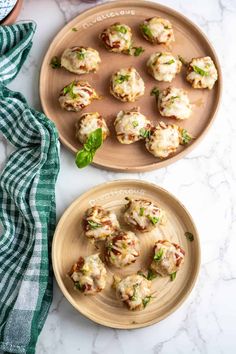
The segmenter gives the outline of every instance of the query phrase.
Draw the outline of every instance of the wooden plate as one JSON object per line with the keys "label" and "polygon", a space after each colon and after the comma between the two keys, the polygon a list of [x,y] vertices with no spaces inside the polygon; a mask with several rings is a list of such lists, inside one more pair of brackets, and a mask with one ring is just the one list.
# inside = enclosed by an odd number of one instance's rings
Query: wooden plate
{"label": "wooden plate", "polygon": [[[171,194],[156,185],[136,180],[118,180],[100,185],[92,189],[75,200],[60,219],[53,239],[52,256],[54,272],[60,288],[67,299],[73,306],[85,316],[98,323],[110,327],[128,329],[143,327],[153,324],[163,319],[179,307],[189,294],[195,283],[198,274],[200,262],[200,249],[198,233],[191,216],[180,202]],[[160,226],[157,231],[143,234],[137,234],[141,243],[141,254],[135,263],[122,270],[118,270],[113,267],[107,267],[108,277],[106,288],[100,293],[94,296],[85,296],[74,289],[73,283],[67,275],[73,263],[81,256],[89,255],[99,251],[84,236],[81,221],[85,211],[90,206],[99,204],[108,209],[116,212],[123,227],[121,216],[126,196],[138,198],[147,198],[157,203],[167,212],[167,222],[165,226]],[[153,280],[152,288],[156,291],[155,298],[143,311],[129,311],[116,297],[114,289],[111,287],[114,273],[121,276],[129,275],[149,266],[154,242],[159,239],[167,239],[179,243],[184,249],[186,253],[184,266],[178,272],[175,280],[171,282],[168,276],[164,278],[159,277]],[[194,241],[190,242],[184,235],[187,230],[194,235]]]}
{"label": "wooden plate", "polygon": [[[57,35],[50,46],[43,61],[40,78],[40,97],[45,114],[56,123],[62,143],[68,147],[71,151],[75,152],[81,147],[75,137],[75,123],[80,114],[63,111],[59,106],[58,97],[61,88],[75,79],[81,78],[88,80],[105,99],[99,101],[95,101],[82,112],[89,112],[98,111],[106,118],[108,125],[111,130],[111,136],[97,152],[94,161],[96,166],[113,170],[131,172],[146,171],[166,166],[182,157],[192,150],[204,135],[212,122],[218,107],[221,93],[221,73],[219,63],[214,50],[206,37],[198,27],[181,14],[169,8],[155,3],[140,1],[120,1],[110,2],[93,8],[81,14],[66,25]],[[156,125],[160,120],[173,123],[174,119],[162,119],[157,111],[154,98],[150,94],[151,89],[156,85],[161,88],[168,87],[169,83],[158,83],[147,73],[146,62],[152,52],[166,50],[165,46],[149,44],[140,34],[139,25],[144,19],[155,16],[159,16],[169,19],[173,25],[176,40],[172,47],[172,52],[189,60],[194,57],[210,55],[215,63],[219,74],[219,79],[213,90],[194,90],[185,80],[185,67],[171,84],[172,86],[181,87],[187,90],[194,107],[193,114],[188,121],[176,123],[190,131],[195,138],[188,147],[180,147],[174,156],[162,161],[152,156],[146,149],[143,142],[139,142],[129,145],[122,145],[116,140],[113,124],[114,119],[119,110],[140,106],[142,112]],[[81,75],[80,76],[70,73],[63,69],[55,70],[49,66],[52,56],[60,56],[64,49],[76,45],[91,46],[99,51],[102,61],[99,71],[95,74]],[[109,80],[113,72],[123,67],[128,67],[133,65],[144,79],[146,87],[145,95],[134,103],[122,103],[109,94]],[[107,53],[98,39],[99,33],[114,22],[122,22],[127,24],[132,28],[135,45],[145,47],[145,53],[139,57],[132,57],[122,54]],[[71,30],[76,27],[77,33]]]}

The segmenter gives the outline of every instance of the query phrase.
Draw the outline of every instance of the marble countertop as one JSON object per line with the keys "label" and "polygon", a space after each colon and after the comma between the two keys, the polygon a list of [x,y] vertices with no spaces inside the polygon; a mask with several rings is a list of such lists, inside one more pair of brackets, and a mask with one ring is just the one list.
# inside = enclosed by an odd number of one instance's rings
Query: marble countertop
{"label": "marble countertop", "polygon": [[[224,353],[230,354],[236,352],[236,307],[235,303],[236,285],[236,215],[235,211],[236,205],[236,126],[235,122],[236,100],[236,48],[235,44],[236,22],[236,1],[232,0],[162,0],[158,1],[183,13],[200,26],[212,42],[218,54],[222,66],[224,81],[224,89],[222,103],[213,127],[199,146],[185,158],[166,168],[148,173],[127,174],[104,171],[91,167],[81,170],[76,169],[73,155],[61,146],[61,169],[56,188],[58,218],[75,198],[97,184],[119,178],[137,178],[153,182],[167,189],[179,198],[191,213],[197,225],[201,237],[202,255],[202,263],[199,278],[196,286],[188,299],[176,312],[160,323],[147,328],[135,330],[118,330],[106,328],[89,321],[77,312],[65,299],[55,283],[53,304],[37,345],[37,354],[67,354],[86,353],[101,354],[105,352],[115,354],[151,353],[155,354]],[[23,93],[34,108],[41,110],[38,92],[38,81],[40,68],[43,56],[53,37],[64,24],[88,6],[76,0],[25,0],[19,19],[33,19],[38,25],[34,40],[34,44],[29,57],[18,76],[9,87]],[[3,166],[10,149],[2,137],[0,143],[0,162]]]}

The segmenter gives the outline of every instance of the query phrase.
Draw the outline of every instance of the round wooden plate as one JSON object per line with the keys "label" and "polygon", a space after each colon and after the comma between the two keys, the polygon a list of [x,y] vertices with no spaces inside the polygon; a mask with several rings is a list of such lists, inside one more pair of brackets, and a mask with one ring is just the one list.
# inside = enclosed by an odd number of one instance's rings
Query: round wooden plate
{"label": "round wooden plate", "polygon": [[[136,180],[118,180],[100,185],[87,192],[74,201],[61,218],[56,229],[53,241],[52,254],[54,273],[60,288],[67,299],[73,306],[85,316],[98,323],[109,327],[125,329],[144,327],[155,323],[163,319],[179,307],[189,294],[195,283],[198,274],[200,262],[200,249],[198,233],[191,216],[181,203],[172,195],[165,190],[153,184]],[[138,198],[146,198],[155,202],[166,211],[167,221],[165,225],[158,227],[157,231],[143,234],[137,233],[141,243],[141,254],[135,263],[121,270],[107,265],[108,277],[106,288],[100,293],[94,296],[85,296],[76,290],[71,280],[67,275],[73,263],[77,261],[80,256],[84,256],[99,252],[103,258],[102,243],[98,250],[84,235],[81,223],[82,218],[87,208],[94,205],[101,205],[105,208],[116,212],[122,227],[126,227],[122,222],[122,210],[127,196]],[[124,276],[136,273],[139,269],[147,269],[150,264],[154,241],[159,239],[168,239],[181,245],[186,253],[184,266],[178,271],[175,281],[170,281],[169,277],[158,277],[153,280],[152,286],[155,297],[143,311],[129,311],[116,297],[115,290],[111,287],[113,280],[113,274]],[[190,242],[185,236],[186,230],[194,234],[194,241]]]}
{"label": "round wooden plate", "polygon": [[[110,2],[93,8],[81,14],[66,25],[57,35],[50,46],[43,61],[40,78],[40,95],[43,109],[46,115],[56,123],[62,143],[75,153],[81,147],[75,137],[75,122],[81,114],[63,111],[58,102],[58,96],[61,89],[75,79],[81,78],[87,80],[105,98],[100,101],[95,101],[82,112],[89,112],[98,111],[106,120],[111,131],[111,135],[97,152],[94,161],[94,165],[112,170],[129,172],[146,171],[166,166],[182,157],[192,150],[204,135],[212,122],[218,107],[221,93],[221,73],[218,59],[213,48],[206,37],[198,27],[181,14],[169,8],[155,3],[140,1],[120,1]],[[175,55],[180,55],[188,61],[194,57],[210,55],[215,63],[219,74],[218,82],[212,90],[195,90],[185,80],[185,69],[172,81],[171,86],[181,87],[187,90],[191,101],[194,106],[193,113],[189,120],[176,123],[188,130],[195,138],[191,144],[184,147],[180,147],[176,154],[165,160],[160,160],[152,156],[146,149],[143,142],[139,142],[129,145],[121,145],[116,138],[113,125],[116,114],[123,109],[129,109],[135,106],[139,106],[144,114],[156,125],[160,120],[171,123],[177,122],[172,119],[163,119],[157,111],[154,97],[149,94],[154,85],[163,88],[169,86],[169,83],[158,83],[147,73],[146,62],[152,52],[167,50],[171,50]],[[83,45],[93,47],[99,51],[102,61],[99,71],[95,74],[77,75],[70,73],[63,69],[51,69],[50,64],[52,57],[61,55],[65,48],[78,45]],[[144,96],[134,103],[122,103],[109,94],[109,81],[112,73],[120,68],[134,66],[141,75],[145,82],[146,88]],[[135,45],[145,47],[145,53],[138,57],[133,57],[122,54],[109,53],[101,44],[98,37],[102,30],[115,22],[119,22],[127,24],[132,28]],[[138,25],[145,19],[154,16],[159,16],[169,19],[173,25],[176,40],[171,49],[161,45],[154,46],[141,37]],[[77,28],[76,32],[71,29]]]}

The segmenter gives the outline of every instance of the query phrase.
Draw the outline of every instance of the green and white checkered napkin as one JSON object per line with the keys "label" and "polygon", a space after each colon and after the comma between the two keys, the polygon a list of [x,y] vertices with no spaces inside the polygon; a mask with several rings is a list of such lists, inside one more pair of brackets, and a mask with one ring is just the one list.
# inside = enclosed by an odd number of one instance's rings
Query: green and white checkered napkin
{"label": "green and white checkered napkin", "polygon": [[3,227],[3,233],[0,239],[0,351],[10,353],[34,353],[36,341],[45,321],[52,298],[52,271],[50,259],[50,247],[55,224],[55,184],[59,169],[59,149],[58,136],[55,126],[45,115],[34,110],[28,106],[24,97],[19,93],[13,92],[5,87],[17,74],[26,59],[32,45],[32,40],[36,27],[32,22],[0,27],[0,129],[4,136],[16,149],[11,155],[0,178],[0,217]]}

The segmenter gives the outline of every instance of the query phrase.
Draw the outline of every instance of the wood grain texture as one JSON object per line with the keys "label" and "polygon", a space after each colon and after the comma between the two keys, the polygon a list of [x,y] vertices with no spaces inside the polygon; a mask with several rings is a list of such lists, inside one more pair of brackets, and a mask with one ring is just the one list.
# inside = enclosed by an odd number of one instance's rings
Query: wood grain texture
{"label": "wood grain texture", "polygon": [[[52,258],[55,277],[64,295],[73,306],[85,316],[98,323],[109,327],[130,329],[148,326],[161,320],[177,309],[188,296],[194,285],[198,274],[200,262],[200,249],[198,233],[191,216],[180,202],[173,196],[165,190],[155,185],[143,181],[131,180],[118,180],[100,185],[88,191],[75,200],[65,212],[58,224],[53,241]],[[79,256],[84,256],[100,251],[86,239],[80,222],[86,209],[92,205],[99,204],[108,209],[116,212],[123,227],[124,226],[122,218],[126,196],[138,198],[146,198],[155,202],[167,212],[167,223],[163,226],[159,226],[157,230],[143,234],[137,233],[141,243],[141,254],[135,263],[121,270],[107,265],[108,277],[106,288],[96,296],[86,296],[75,290],[71,279],[67,276],[72,264],[78,260]],[[113,280],[113,274],[121,275],[121,277],[135,273],[150,266],[153,244],[157,239],[168,239],[181,245],[186,253],[184,265],[177,274],[176,278],[172,283],[168,277],[163,278],[158,277],[153,281],[152,288],[155,297],[143,311],[129,311],[116,297],[115,290],[111,287]],[[194,235],[194,242],[188,241],[184,234],[187,230]],[[103,242],[99,247],[103,257]]]}

